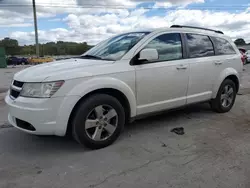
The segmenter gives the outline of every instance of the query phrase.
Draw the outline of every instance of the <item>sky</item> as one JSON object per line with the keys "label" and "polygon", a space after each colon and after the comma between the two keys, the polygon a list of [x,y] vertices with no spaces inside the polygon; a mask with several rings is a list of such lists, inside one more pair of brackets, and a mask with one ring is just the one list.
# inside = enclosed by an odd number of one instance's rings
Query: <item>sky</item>
{"label": "sky", "polygon": [[[154,1],[148,0],[36,0],[37,7],[39,42],[44,43],[52,41],[63,41],[84,42],[93,45],[109,37],[123,32],[168,27],[174,24],[184,25],[197,26],[221,30],[234,40],[237,38],[243,38],[250,43],[250,0],[163,0],[158,0]],[[0,0],[0,39],[8,37],[18,40],[21,45],[35,43],[33,17],[32,0]]]}

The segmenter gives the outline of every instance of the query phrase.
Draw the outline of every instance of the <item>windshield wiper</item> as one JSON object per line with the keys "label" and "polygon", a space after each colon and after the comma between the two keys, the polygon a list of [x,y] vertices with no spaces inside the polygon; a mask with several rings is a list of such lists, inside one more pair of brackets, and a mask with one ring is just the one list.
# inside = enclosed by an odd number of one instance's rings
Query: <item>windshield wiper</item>
{"label": "windshield wiper", "polygon": [[89,55],[85,55],[83,56],[79,56],[82,58],[94,59],[98,59],[102,60],[102,58],[97,56]]}
{"label": "windshield wiper", "polygon": [[97,56],[89,55],[83,55],[85,56],[80,56],[80,58],[93,59],[101,60],[114,61],[113,59],[103,58]]}

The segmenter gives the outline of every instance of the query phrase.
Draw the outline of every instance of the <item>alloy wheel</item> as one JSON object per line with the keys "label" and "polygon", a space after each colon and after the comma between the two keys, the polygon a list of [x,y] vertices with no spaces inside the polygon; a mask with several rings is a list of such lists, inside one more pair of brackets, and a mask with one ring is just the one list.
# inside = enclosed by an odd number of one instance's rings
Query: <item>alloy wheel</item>
{"label": "alloy wheel", "polygon": [[112,136],[115,131],[117,127],[118,121],[118,117],[117,113],[115,109],[108,105],[100,105],[96,107],[89,113],[85,122],[85,130],[89,138],[95,141],[102,141],[107,139]]}
{"label": "alloy wheel", "polygon": [[224,108],[228,108],[232,103],[234,98],[234,90],[232,86],[228,85],[226,85],[223,89],[221,96],[221,104]]}

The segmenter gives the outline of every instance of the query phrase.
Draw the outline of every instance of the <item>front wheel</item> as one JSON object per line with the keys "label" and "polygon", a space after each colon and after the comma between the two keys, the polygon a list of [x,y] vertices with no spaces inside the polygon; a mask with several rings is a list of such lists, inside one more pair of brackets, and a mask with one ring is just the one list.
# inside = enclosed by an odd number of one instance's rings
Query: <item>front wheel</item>
{"label": "front wheel", "polygon": [[216,98],[211,101],[211,103],[210,103],[213,110],[219,113],[224,113],[230,111],[232,107],[234,104],[236,96],[236,88],[235,83],[231,80],[228,79],[224,80],[220,87],[218,92]]}
{"label": "front wheel", "polygon": [[105,147],[113,143],[119,136],[123,129],[125,121],[125,114],[124,109],[120,103],[117,99],[109,95],[103,94],[97,94],[88,98],[81,103],[76,112],[75,116],[73,120],[72,134],[75,140],[87,147],[93,149],[97,149]]}

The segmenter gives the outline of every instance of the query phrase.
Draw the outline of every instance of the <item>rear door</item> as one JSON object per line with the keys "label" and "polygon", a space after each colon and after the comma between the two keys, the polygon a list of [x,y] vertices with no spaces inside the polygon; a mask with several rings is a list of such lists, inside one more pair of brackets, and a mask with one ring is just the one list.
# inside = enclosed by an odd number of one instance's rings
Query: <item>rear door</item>
{"label": "rear door", "polygon": [[188,87],[187,98],[187,104],[209,100],[212,96],[212,91],[214,79],[217,73],[215,71],[215,62],[217,58],[215,56],[215,52],[212,41],[209,36],[199,34],[187,33],[186,36],[187,51],[190,65],[190,71]]}

